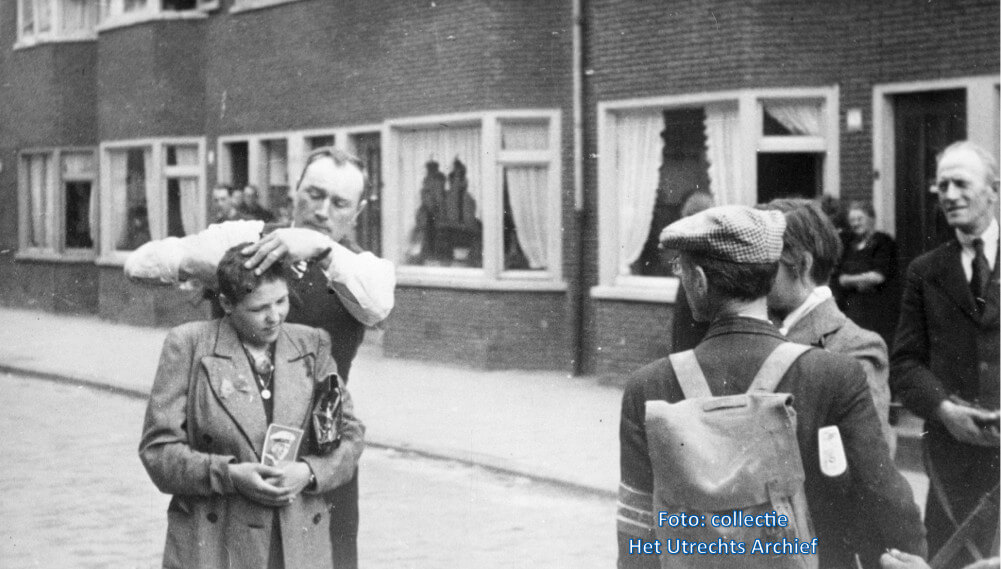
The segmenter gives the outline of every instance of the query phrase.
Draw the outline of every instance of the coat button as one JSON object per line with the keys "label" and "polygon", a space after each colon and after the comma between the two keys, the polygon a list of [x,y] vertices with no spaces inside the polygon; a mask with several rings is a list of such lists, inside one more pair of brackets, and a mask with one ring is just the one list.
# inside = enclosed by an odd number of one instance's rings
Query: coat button
{"label": "coat button", "polygon": [[206,444],[210,444],[213,442],[213,438],[208,434],[203,434],[202,438],[203,440]]}
{"label": "coat button", "polygon": [[319,514],[319,513],[314,516],[313,521],[314,524],[319,524],[322,519],[322,514]]}
{"label": "coat button", "polygon": [[211,512],[207,514],[207,518],[210,523],[216,523],[218,519],[218,518],[217,514],[215,512]]}
{"label": "coat button", "polygon": [[979,367],[981,372],[985,372],[989,371],[989,364],[985,362],[980,362]]}

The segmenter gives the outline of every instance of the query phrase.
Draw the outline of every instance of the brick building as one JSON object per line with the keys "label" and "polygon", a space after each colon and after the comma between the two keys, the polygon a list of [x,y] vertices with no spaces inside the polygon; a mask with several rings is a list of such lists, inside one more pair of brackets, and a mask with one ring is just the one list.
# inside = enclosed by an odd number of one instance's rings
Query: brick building
{"label": "brick building", "polygon": [[397,307],[382,338],[389,355],[465,362],[478,367],[548,368],[587,373],[625,372],[666,353],[678,283],[651,239],[693,190],[711,191],[719,202],[751,204],[783,194],[873,199],[880,228],[898,237],[903,263],[935,240],[937,220],[926,186],[937,148],[965,136],[999,151],[999,7],[997,1],[847,0],[819,3],[784,0],[653,2],[637,0],[445,0],[419,2],[316,0],[2,0],[0,12],[0,198],[10,206],[0,208],[0,303],[87,315],[141,324],[170,324],[207,314],[187,292],[130,286],[120,271],[126,252],[147,239],[194,232],[211,220],[209,190],[217,183],[259,186],[265,207],[280,209],[309,149],[330,143],[353,151],[370,164],[370,204],[359,225],[359,240],[398,265]]}

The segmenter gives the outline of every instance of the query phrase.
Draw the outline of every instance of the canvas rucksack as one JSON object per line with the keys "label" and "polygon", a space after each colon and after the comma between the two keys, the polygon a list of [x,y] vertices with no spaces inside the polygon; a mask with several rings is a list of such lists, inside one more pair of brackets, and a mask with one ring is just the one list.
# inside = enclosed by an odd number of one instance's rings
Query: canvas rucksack
{"label": "canvas rucksack", "polygon": [[[792,394],[772,392],[792,364],[809,346],[783,342],[765,361],[745,394],[714,397],[692,350],[672,355],[670,359],[685,399],[679,402],[647,401],[645,422],[654,480],[653,521],[661,547],[661,567],[723,567],[814,568],[818,565],[813,531],[804,491],[804,472],[796,434],[796,415],[792,405]],[[753,524],[777,521],[779,514],[787,517],[787,526],[759,527]],[[678,523],[682,513],[689,517],[689,524]],[[774,554],[772,549],[777,542],[784,553]],[[814,553],[801,553],[803,544]],[[771,518],[756,517],[776,512]],[[797,553],[785,553],[795,546]]]}

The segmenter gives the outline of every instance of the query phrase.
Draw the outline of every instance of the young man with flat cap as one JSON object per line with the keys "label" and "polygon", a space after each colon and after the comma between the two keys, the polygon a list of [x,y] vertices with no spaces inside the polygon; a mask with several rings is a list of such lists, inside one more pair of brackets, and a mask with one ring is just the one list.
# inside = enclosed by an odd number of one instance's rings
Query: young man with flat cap
{"label": "young man with flat cap", "polygon": [[[881,545],[923,555],[925,551],[924,530],[909,485],[893,465],[861,366],[851,358],[812,348],[794,361],[774,391],[792,394],[797,421],[796,435],[805,473],[805,494],[818,539],[819,567],[855,567],[854,544],[846,542],[841,527],[858,523],[863,516],[874,520],[879,535],[871,537]],[[786,340],[768,319],[766,302],[783,248],[784,217],[780,212],[757,210],[741,206],[715,207],[667,226],[661,234],[661,245],[681,252],[676,262],[695,318],[711,322],[705,338],[693,351],[714,396],[744,394],[766,358]],[[630,376],[623,398],[620,428],[621,476],[618,517],[619,567],[656,567],[659,560],[655,556],[630,554],[628,546],[630,538],[654,539],[653,485],[654,473],[648,449],[646,401],[680,402],[684,397],[670,360],[665,358],[643,368]],[[831,425],[838,427],[848,466],[848,471],[831,479],[821,472],[818,429]],[[719,566],[725,560],[713,555],[665,556],[660,559],[662,566]],[[741,556],[728,562],[741,567]]]}

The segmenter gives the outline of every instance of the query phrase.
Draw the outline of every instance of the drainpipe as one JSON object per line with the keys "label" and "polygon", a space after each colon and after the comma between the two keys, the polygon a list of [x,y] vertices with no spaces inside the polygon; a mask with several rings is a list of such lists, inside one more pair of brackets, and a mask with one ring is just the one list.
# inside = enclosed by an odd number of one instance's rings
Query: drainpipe
{"label": "drainpipe", "polygon": [[588,294],[584,280],[586,255],[584,246],[586,233],[583,188],[583,102],[584,92],[583,79],[585,63],[583,49],[584,0],[572,0],[572,97],[574,216],[576,239],[577,266],[574,277],[574,296],[572,300],[572,350],[573,358],[572,373],[577,376],[583,372],[584,349],[583,344],[585,323],[584,312]]}

